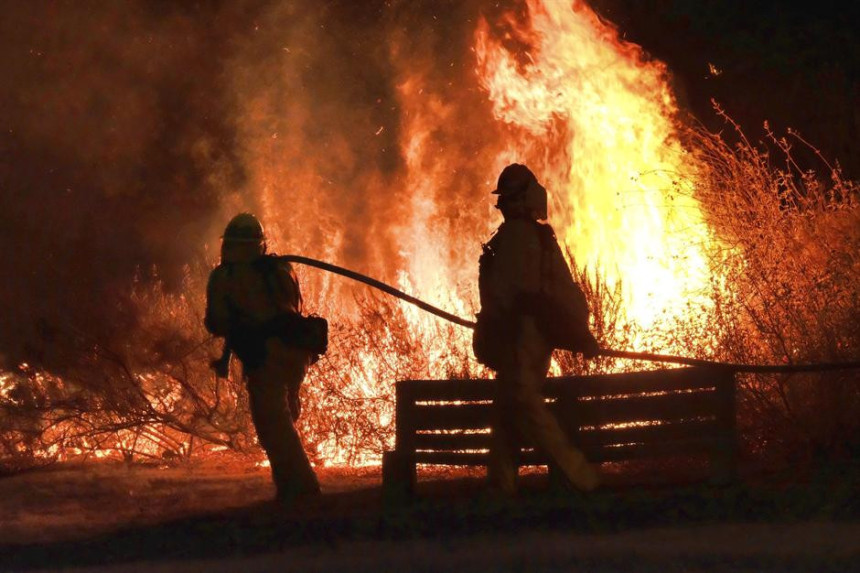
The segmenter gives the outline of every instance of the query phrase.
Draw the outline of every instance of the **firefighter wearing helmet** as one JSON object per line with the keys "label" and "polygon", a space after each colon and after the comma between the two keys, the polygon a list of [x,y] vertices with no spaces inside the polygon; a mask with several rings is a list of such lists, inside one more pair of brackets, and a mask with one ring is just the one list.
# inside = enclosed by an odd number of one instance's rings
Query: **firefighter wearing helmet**
{"label": "firefighter wearing helmet", "polygon": [[247,384],[250,408],[259,442],[268,456],[279,501],[290,502],[300,497],[319,494],[320,487],[294,425],[300,414],[299,390],[312,358],[310,351],[297,346],[270,327],[282,317],[299,316],[302,310],[302,299],[296,275],[289,263],[267,254],[264,230],[258,219],[252,214],[243,213],[234,217],[226,227],[222,238],[221,263],[211,272],[207,287],[206,328],[217,337],[223,337],[242,362]]}
{"label": "firefighter wearing helmet", "polygon": [[488,475],[492,486],[507,495],[516,492],[519,444],[522,438],[527,438],[551,458],[571,486],[584,491],[593,490],[599,483],[598,473],[580,451],[574,447],[545,403],[541,390],[547,374],[554,348],[563,348],[592,357],[599,351],[596,341],[588,329],[588,307],[583,292],[573,279],[551,227],[547,223],[547,193],[526,165],[513,164],[506,167],[499,176],[497,188],[493,193],[498,195],[497,206],[505,220],[484,248],[479,267],[479,287],[481,306],[473,341],[475,354],[479,361],[497,372],[498,393],[494,402],[496,411]]}

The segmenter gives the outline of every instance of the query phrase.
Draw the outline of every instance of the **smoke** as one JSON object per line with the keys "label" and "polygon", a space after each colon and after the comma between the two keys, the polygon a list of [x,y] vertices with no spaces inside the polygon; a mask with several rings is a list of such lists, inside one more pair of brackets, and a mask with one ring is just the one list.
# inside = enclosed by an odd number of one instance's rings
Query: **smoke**
{"label": "smoke", "polygon": [[244,33],[252,24],[252,4],[237,9],[231,2],[183,3],[155,2],[85,3],[70,1],[7,3],[0,28],[0,131],[0,189],[3,205],[0,221],[2,281],[0,285],[0,312],[4,316],[0,350],[8,363],[50,361],[54,349],[71,337],[119,346],[134,333],[135,317],[129,297],[134,279],[151,280],[153,268],[168,285],[178,284],[183,268],[196,253],[224,190],[243,186],[246,171],[237,157],[232,96],[224,87],[223,64],[231,49],[231,39]]}
{"label": "smoke", "polygon": [[[358,4],[343,0],[320,5],[273,3],[260,19],[261,26],[240,45],[226,69],[239,102],[238,131],[249,182],[264,217],[273,248],[334,261],[392,282],[408,276],[414,293],[433,298],[441,289],[451,292],[467,259],[476,273],[479,243],[474,236],[487,230],[487,174],[493,167],[497,135],[485,94],[477,87],[472,43],[482,4],[475,2],[369,2]],[[350,286],[310,273],[302,279],[311,298],[342,310],[352,301]],[[470,250],[459,247],[470,241]]]}
{"label": "smoke", "polygon": [[[47,1],[7,4],[0,27],[0,189],[2,195],[0,264],[5,278],[0,284],[0,356],[7,367],[23,362],[61,370],[70,357],[57,351],[68,340],[119,348],[134,339],[137,317],[131,296],[134,286],[157,281],[177,290],[190,267],[204,273],[217,251],[217,237],[232,213],[248,209],[262,214],[274,247],[376,271],[383,279],[395,276],[433,235],[468,235],[489,228],[484,208],[466,216],[449,195],[484,200],[494,154],[486,150],[493,137],[484,94],[475,88],[470,45],[480,8],[476,2],[279,2],[273,0],[93,3]],[[416,204],[422,172],[433,172],[433,156],[442,148],[462,155],[461,169],[441,168],[424,194],[430,208]],[[444,244],[439,267],[466,254]],[[421,149],[408,148],[416,137]]]}
{"label": "smoke", "polygon": [[397,170],[400,162],[396,141],[397,111],[391,107],[392,89],[381,17],[385,4],[337,2],[319,6],[309,2],[302,6],[292,3],[274,3],[267,9],[254,33],[244,40],[226,69],[233,90],[240,102],[237,126],[243,144],[242,157],[251,178],[249,187],[259,199],[269,234],[276,246],[290,246],[311,254],[331,254],[331,250],[344,252],[345,262],[363,260],[367,255],[366,234],[382,206],[377,203],[384,199],[367,192],[370,187],[376,187]]}

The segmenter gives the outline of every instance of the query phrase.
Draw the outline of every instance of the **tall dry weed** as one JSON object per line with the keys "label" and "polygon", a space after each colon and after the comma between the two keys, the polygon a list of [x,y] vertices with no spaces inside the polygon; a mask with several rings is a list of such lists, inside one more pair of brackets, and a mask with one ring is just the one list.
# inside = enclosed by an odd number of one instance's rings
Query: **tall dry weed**
{"label": "tall dry weed", "polygon": [[[719,336],[718,357],[727,361],[760,364],[830,363],[860,359],[860,187],[842,177],[838,164],[831,164],[798,134],[790,131],[783,138],[771,132],[766,124],[763,139],[754,143],[717,107],[732,131],[733,145],[723,136],[699,130],[690,133],[692,146],[704,168],[704,180],[696,192],[722,248],[711,253],[714,279],[712,330]],[[860,372],[848,371],[801,375],[742,375],[741,416],[743,434],[751,450],[789,458],[856,453],[860,442]],[[816,165],[802,165],[795,159],[799,145],[807,156],[817,157]]]}

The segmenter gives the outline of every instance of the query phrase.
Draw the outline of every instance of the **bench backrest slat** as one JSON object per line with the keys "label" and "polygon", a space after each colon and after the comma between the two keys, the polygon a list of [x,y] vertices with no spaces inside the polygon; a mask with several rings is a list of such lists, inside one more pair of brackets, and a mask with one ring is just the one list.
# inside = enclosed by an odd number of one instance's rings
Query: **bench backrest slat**
{"label": "bench backrest slat", "polygon": [[731,372],[711,368],[694,367],[676,369],[587,376],[550,378],[547,382],[547,388],[550,393],[561,392],[567,395],[600,397],[600,396],[623,395],[661,391],[666,392],[708,389],[715,387],[717,381],[727,375],[731,378]]}
{"label": "bench backrest slat", "polygon": [[415,406],[411,412],[412,420],[411,424],[416,431],[425,430],[468,430],[489,428],[492,422],[493,409],[491,404],[467,404],[462,404],[438,406],[430,405],[423,405]]}
{"label": "bench backrest slat", "polygon": [[398,388],[404,386],[408,394],[408,399],[415,401],[469,401],[492,400],[495,390],[495,380],[450,379],[448,380],[409,380],[397,383]]}
{"label": "bench backrest slat", "polygon": [[419,433],[414,436],[413,441],[415,450],[446,451],[464,450],[469,451],[481,450],[489,448],[492,437],[489,433],[459,433],[455,434],[447,433]]}
{"label": "bench backrest slat", "polygon": [[[731,372],[712,368],[692,367],[678,369],[586,376],[574,377],[552,377],[547,379],[545,390],[546,396],[558,396],[562,394],[576,396],[590,396],[597,397],[611,395],[644,393],[649,392],[695,390],[714,388],[718,381],[732,378]],[[416,401],[459,401],[490,400],[494,396],[495,380],[448,379],[450,380],[406,380],[398,383],[398,391],[402,385],[405,399]]]}
{"label": "bench backrest slat", "polygon": [[716,390],[685,393],[671,393],[648,395],[639,395],[598,399],[568,401],[562,400],[558,406],[560,417],[568,416],[577,426],[587,426],[638,421],[662,421],[671,422],[706,417],[713,417],[720,402]]}
{"label": "bench backrest slat", "polygon": [[586,449],[598,446],[605,446],[641,443],[651,443],[684,440],[705,436],[710,437],[719,436],[723,431],[723,426],[717,421],[712,420],[708,421],[696,421],[646,426],[637,426],[584,431],[577,432],[573,437],[574,442]]}
{"label": "bench backrest slat", "polygon": [[689,439],[647,443],[639,443],[614,446],[585,448],[585,452],[589,460],[596,462],[624,461],[628,460],[670,455],[674,456],[701,453],[712,449],[723,441],[716,438],[693,438]]}

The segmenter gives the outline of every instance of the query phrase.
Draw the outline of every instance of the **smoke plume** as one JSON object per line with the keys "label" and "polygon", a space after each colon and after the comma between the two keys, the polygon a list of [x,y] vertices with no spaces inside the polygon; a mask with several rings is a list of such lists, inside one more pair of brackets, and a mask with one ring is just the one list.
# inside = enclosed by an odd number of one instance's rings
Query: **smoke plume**
{"label": "smoke plume", "polygon": [[246,33],[253,24],[254,7],[215,2],[182,3],[158,2],[91,3],[47,1],[7,5],[0,28],[0,60],[5,78],[0,86],[0,190],[3,196],[0,229],[4,275],[0,295],[4,325],[0,340],[7,362],[50,360],[51,349],[67,337],[119,342],[133,332],[135,320],[128,298],[133,279],[151,280],[154,268],[167,284],[175,283],[198,246],[225,189],[242,187],[246,171],[238,159],[232,95],[224,88],[223,67],[235,37]]}
{"label": "smoke plume", "polygon": [[[485,95],[475,88],[470,45],[480,9],[475,2],[280,2],[271,0],[101,3],[47,0],[7,5],[0,27],[0,191],[2,195],[0,264],[5,276],[0,285],[0,355],[7,368],[23,362],[61,370],[70,357],[58,351],[65,341],[118,348],[134,339],[137,317],[131,294],[136,285],[157,282],[177,290],[188,272],[203,274],[216,258],[218,236],[232,213],[247,209],[262,214],[274,247],[368,269],[390,280],[410,260],[436,259],[437,273],[451,258],[475,256],[447,244],[439,254],[421,255],[431,235],[473,236],[475,226],[489,229],[485,207],[466,212],[454,202],[435,207],[447,194],[486,200],[493,134]],[[442,147],[462,153],[464,169],[437,173],[429,190],[414,174],[432,172],[434,152]],[[319,280],[309,288],[321,292],[330,288]],[[503,11],[494,5],[488,18]]]}

